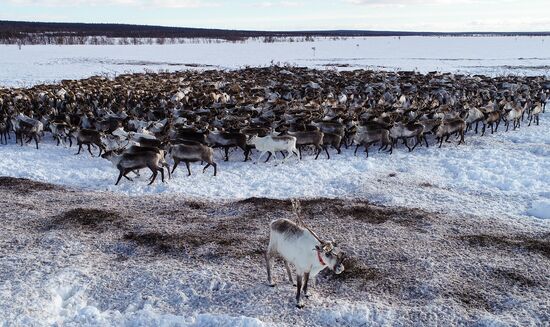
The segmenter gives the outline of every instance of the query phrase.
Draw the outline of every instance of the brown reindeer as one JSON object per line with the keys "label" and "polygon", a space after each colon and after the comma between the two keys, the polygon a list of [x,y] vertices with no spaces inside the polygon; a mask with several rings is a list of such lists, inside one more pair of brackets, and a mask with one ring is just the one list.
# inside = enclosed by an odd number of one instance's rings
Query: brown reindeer
{"label": "brown reindeer", "polygon": [[76,139],[79,147],[76,155],[80,154],[81,148],[82,150],[82,145],[87,145],[88,151],[92,157],[94,156],[91,150],[91,145],[95,145],[99,147],[99,152],[98,156],[101,156],[103,150],[105,152],[105,147],[103,144],[101,139],[104,135],[103,133],[96,130],[88,129],[80,129],[77,133]]}
{"label": "brown reindeer", "polygon": [[443,137],[446,137],[444,142],[448,142],[450,135],[455,134],[459,135],[460,139],[458,144],[464,143],[464,136],[466,128],[466,124],[463,119],[457,118],[450,119],[444,120],[438,128],[436,132],[436,136],[439,142],[439,148],[441,148],[443,141]]}

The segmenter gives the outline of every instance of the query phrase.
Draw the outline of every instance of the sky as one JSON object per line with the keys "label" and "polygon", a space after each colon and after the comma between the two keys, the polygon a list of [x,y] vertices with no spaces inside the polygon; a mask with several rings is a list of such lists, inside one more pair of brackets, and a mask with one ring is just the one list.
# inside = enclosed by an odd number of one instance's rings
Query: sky
{"label": "sky", "polygon": [[120,23],[171,26],[255,30],[327,30],[342,29],[457,32],[463,31],[550,31],[550,0],[331,0],[280,0],[262,1],[240,0],[229,1],[223,0],[11,0],[0,0],[0,20],[46,21],[52,22]]}

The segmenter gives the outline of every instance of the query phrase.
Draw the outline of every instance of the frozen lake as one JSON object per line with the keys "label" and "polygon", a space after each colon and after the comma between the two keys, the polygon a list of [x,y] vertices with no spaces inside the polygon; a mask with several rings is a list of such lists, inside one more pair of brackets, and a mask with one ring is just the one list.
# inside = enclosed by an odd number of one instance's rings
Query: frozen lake
{"label": "frozen lake", "polygon": [[193,43],[170,45],[74,45],[67,46],[49,45],[23,46],[20,51],[16,45],[0,45],[0,86],[29,86],[37,83],[58,81],[62,79],[76,79],[98,74],[114,75],[126,72],[137,72],[166,70],[173,71],[198,67],[228,69],[249,66],[264,66],[272,64],[287,64],[317,68],[403,70],[416,70],[421,72],[440,71],[493,75],[521,74],[550,76],[550,37],[372,37],[368,38],[350,38],[343,40],[317,39],[313,42],[287,42],[265,43],[258,41],[250,41],[242,43]]}

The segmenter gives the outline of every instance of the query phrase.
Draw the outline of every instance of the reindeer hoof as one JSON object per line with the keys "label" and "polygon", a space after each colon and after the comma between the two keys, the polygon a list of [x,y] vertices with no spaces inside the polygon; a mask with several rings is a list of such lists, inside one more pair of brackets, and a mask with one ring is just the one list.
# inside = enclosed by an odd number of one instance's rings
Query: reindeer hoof
{"label": "reindeer hoof", "polygon": [[269,283],[268,286],[273,288],[274,287],[277,285],[274,283]]}
{"label": "reindeer hoof", "polygon": [[296,308],[301,309],[303,309],[304,308],[304,304],[296,304]]}

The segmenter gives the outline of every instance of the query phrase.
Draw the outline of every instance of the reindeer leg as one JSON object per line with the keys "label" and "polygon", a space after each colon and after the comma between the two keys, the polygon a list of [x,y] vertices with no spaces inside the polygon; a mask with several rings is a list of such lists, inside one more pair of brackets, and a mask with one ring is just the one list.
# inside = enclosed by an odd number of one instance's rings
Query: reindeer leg
{"label": "reindeer leg", "polygon": [[324,149],[327,155],[327,159],[329,160],[330,159],[330,155],[328,151],[327,146],[323,146]]}
{"label": "reindeer leg", "polygon": [[230,160],[228,158],[228,153],[229,147],[227,146],[224,147],[225,155],[225,161],[226,161]]}
{"label": "reindeer leg", "polygon": [[189,161],[185,160],[184,161],[184,162],[186,165],[188,172],[188,176],[191,176],[190,166]]}
{"label": "reindeer leg", "polygon": [[172,174],[173,174],[177,166],[180,162],[180,160],[176,159],[174,159],[174,165],[172,170]]}
{"label": "reindeer leg", "polygon": [[417,135],[416,140],[416,142],[412,148],[410,150],[411,153],[420,143],[421,145],[421,143],[418,138],[419,138]]}
{"label": "reindeer leg", "polygon": [[148,166],[148,167],[152,172],[153,175],[152,175],[150,183],[147,185],[151,185],[154,182],[156,178],[158,173],[157,168],[157,167]]}
{"label": "reindeer leg", "polygon": [[157,170],[160,171],[161,175],[161,182],[163,183],[165,182],[164,177],[164,169],[161,165],[161,167],[158,167]]}
{"label": "reindeer leg", "polygon": [[478,134],[478,127],[479,121],[476,121],[475,133]]}
{"label": "reindeer leg", "polygon": [[162,164],[163,169],[165,167],[168,173],[168,179],[171,179],[171,176],[170,167],[168,163],[164,161]]}
{"label": "reindeer leg", "polygon": [[310,274],[311,273],[307,272],[305,273],[303,278],[304,282],[303,289],[303,293],[306,298],[309,298],[308,287],[309,276]]}
{"label": "reindeer leg", "polygon": [[120,170],[119,175],[115,184],[115,185],[119,185],[118,184],[123,176],[124,174],[124,170]]}
{"label": "reindeer leg", "polygon": [[462,144],[465,144],[464,135],[466,133],[462,132],[460,134],[460,140],[458,144],[459,146],[462,142]]}
{"label": "reindeer leg", "polygon": [[267,152],[261,152],[259,157],[258,157],[254,163],[255,164],[257,164],[262,156]]}
{"label": "reindeer leg", "polygon": [[296,302],[296,307],[302,309],[304,306],[300,298],[302,288],[303,276],[301,275],[297,275],[297,281],[296,286],[297,284]]}
{"label": "reindeer leg", "polygon": [[270,253],[270,249],[268,249],[265,254],[266,265],[267,271],[268,284],[270,287],[274,287],[275,285],[273,282],[271,272],[272,261],[272,257]]}
{"label": "reindeer leg", "polygon": [[356,155],[359,145],[360,144],[357,144],[354,152],[354,155]]}
{"label": "reindeer leg", "polygon": [[268,155],[267,159],[263,162],[266,163],[267,163],[271,157],[272,155],[272,154],[269,150]]}
{"label": "reindeer leg", "polygon": [[94,157],[93,152],[92,154],[90,144],[87,144],[87,147],[88,151],[92,157]]}
{"label": "reindeer leg", "polygon": [[38,136],[35,134],[33,138],[34,138],[36,146],[36,149],[38,149]]}
{"label": "reindeer leg", "polygon": [[285,269],[287,273],[289,282],[294,286],[295,286],[294,282],[293,281],[291,270],[289,265],[287,261],[286,260],[282,260],[284,261]]}
{"label": "reindeer leg", "polygon": [[323,149],[319,146],[319,147],[315,149],[317,149],[317,153],[314,160],[318,160],[317,159],[320,154],[322,150]]}

